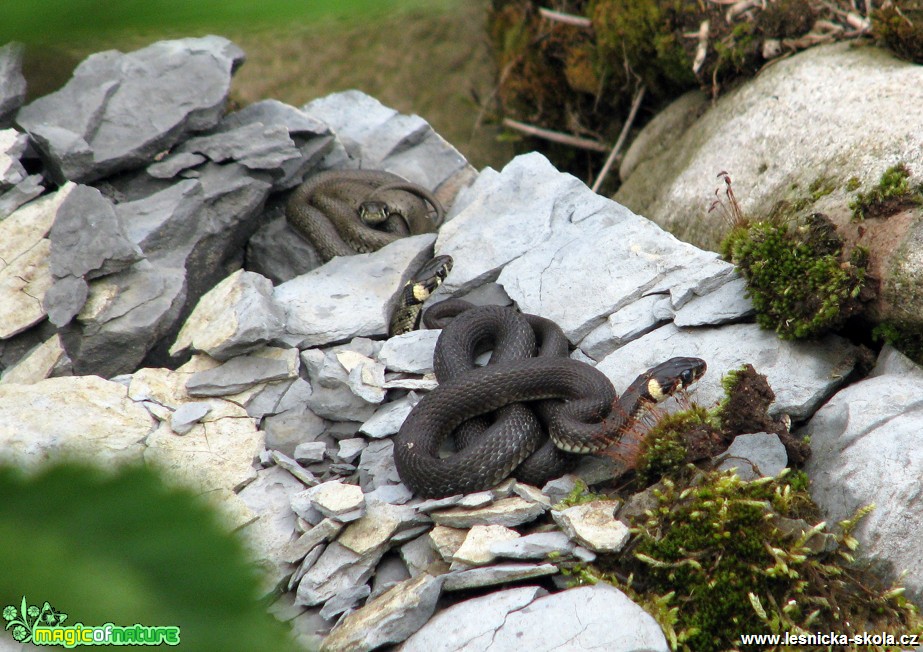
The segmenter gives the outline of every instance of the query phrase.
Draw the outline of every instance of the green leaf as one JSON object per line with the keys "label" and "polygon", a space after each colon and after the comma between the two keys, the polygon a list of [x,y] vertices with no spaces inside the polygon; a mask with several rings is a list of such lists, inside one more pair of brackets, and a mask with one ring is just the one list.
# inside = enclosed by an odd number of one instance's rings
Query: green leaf
{"label": "green leaf", "polygon": [[58,465],[29,478],[12,469],[0,467],[0,603],[7,604],[23,595],[22,614],[26,618],[26,600],[50,603],[70,616],[71,622],[92,626],[112,623],[116,625],[179,626],[181,646],[202,652],[233,650],[295,650],[284,625],[272,619],[258,601],[258,575],[247,559],[242,543],[221,524],[216,511],[190,492],[167,487],[150,468],[128,468],[111,473],[81,465]]}

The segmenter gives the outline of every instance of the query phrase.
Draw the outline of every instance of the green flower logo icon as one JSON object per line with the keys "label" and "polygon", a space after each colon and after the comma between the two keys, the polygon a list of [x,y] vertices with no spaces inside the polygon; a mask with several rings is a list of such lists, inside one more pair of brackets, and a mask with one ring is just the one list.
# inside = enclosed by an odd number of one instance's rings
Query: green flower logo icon
{"label": "green flower logo icon", "polygon": [[24,595],[19,609],[12,605],[4,607],[2,613],[3,619],[7,621],[6,630],[12,629],[11,635],[18,642],[27,643],[32,640],[33,628],[37,625],[54,626],[62,624],[67,618],[67,614],[54,610],[47,600],[41,608],[35,605],[28,605]]}

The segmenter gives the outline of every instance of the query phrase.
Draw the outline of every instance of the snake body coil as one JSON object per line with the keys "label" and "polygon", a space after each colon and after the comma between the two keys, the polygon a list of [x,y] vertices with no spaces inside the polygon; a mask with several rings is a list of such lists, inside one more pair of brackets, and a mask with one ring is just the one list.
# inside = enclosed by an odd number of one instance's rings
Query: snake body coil
{"label": "snake body coil", "polygon": [[[553,322],[496,305],[465,309],[444,328],[437,343],[434,365],[440,384],[417,404],[405,421],[395,440],[395,458],[400,478],[420,496],[437,497],[488,489],[512,474],[535,485],[566,470],[569,455],[596,452],[614,443],[631,423],[631,419],[646,401],[657,401],[697,380],[705,371],[705,362],[695,358],[673,358],[638,376],[620,399],[606,376],[588,364],[568,358],[565,335]],[[439,456],[443,441],[452,434],[460,451],[446,457]],[[488,365],[475,367],[474,357],[487,348],[493,351]],[[481,417],[498,412],[492,425]],[[543,433],[542,421],[547,428],[551,444]]]}
{"label": "snake body coil", "polygon": [[[336,256],[344,256],[374,251],[404,236],[436,231],[445,215],[441,204],[428,190],[397,175],[379,170],[330,170],[313,175],[293,191],[286,206],[286,217],[290,225],[301,235],[314,245],[323,260],[327,261]],[[429,205],[435,210],[435,217],[429,218]]]}

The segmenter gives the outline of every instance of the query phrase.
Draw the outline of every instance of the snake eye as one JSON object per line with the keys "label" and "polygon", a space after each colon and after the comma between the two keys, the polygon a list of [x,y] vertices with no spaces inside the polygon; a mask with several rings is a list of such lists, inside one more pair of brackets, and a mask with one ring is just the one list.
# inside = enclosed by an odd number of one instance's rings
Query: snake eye
{"label": "snake eye", "polygon": [[695,379],[693,373],[691,369],[687,369],[680,374],[680,388],[685,387],[693,383]]}

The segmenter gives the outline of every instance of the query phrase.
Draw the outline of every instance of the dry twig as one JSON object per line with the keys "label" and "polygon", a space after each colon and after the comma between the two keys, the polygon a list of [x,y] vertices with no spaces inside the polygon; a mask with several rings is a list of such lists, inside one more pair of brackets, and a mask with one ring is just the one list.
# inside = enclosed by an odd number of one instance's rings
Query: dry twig
{"label": "dry twig", "polygon": [[604,165],[592,186],[592,191],[597,192],[608,174],[617,157],[620,153],[637,113],[646,91],[646,87],[642,85],[638,89],[636,93],[627,119]]}
{"label": "dry twig", "polygon": [[592,29],[592,24],[591,20],[585,17],[561,12],[542,7],[538,10],[542,17],[549,20],[577,27],[588,29]]}
{"label": "dry twig", "polygon": [[606,152],[608,148],[604,144],[597,141],[539,127],[504,117],[503,122],[505,126],[525,134],[541,138],[570,146],[597,152]]}

